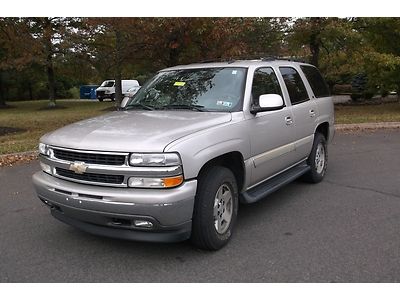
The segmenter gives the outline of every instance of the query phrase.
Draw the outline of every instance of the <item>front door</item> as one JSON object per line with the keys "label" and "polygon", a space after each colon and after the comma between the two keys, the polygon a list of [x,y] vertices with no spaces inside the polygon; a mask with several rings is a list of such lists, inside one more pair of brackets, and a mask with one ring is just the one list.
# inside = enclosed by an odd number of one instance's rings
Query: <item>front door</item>
{"label": "front door", "polygon": [[[286,106],[280,110],[258,113],[252,118],[248,120],[249,124],[250,132],[251,151],[253,167],[250,185],[254,185],[288,167],[294,163],[293,153],[294,151],[294,142],[295,131],[292,111],[290,106]],[[278,94],[282,96],[282,91],[276,75],[273,69],[269,67],[263,67],[256,70],[254,74],[252,89],[252,103],[258,105],[259,96],[265,94]]]}

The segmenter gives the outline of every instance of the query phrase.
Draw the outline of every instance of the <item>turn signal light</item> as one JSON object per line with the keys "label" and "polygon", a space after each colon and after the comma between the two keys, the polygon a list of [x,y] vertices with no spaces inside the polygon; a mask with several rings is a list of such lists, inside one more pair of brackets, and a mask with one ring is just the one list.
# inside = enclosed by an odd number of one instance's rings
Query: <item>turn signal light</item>
{"label": "turn signal light", "polygon": [[181,174],[180,176],[165,178],[163,178],[164,187],[175,187],[180,185],[183,181],[183,177]]}

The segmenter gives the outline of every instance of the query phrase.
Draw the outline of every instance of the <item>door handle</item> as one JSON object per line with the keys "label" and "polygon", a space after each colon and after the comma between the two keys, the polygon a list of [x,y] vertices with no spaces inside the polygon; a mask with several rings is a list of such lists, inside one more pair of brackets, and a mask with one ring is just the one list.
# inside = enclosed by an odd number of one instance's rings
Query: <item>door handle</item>
{"label": "door handle", "polygon": [[291,117],[290,116],[286,116],[285,119],[286,125],[292,125],[293,123],[293,121]]}
{"label": "door handle", "polygon": [[312,110],[309,110],[309,114],[311,118],[315,117],[316,114],[315,113],[314,109],[310,109]]}

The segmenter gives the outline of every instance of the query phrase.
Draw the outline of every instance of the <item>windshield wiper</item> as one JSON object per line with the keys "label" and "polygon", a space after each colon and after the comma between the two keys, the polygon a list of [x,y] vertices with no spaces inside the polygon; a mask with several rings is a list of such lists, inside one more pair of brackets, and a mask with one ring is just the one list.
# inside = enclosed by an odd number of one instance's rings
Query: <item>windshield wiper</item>
{"label": "windshield wiper", "polygon": [[204,111],[208,111],[204,109],[203,110],[204,106],[200,105],[196,105],[180,104],[170,104],[168,105],[163,106],[160,108],[165,109],[171,108],[174,109],[187,109],[204,112]]}
{"label": "windshield wiper", "polygon": [[125,107],[125,110],[129,110],[131,108],[142,108],[146,110],[154,110],[154,108],[150,106],[140,103],[133,103],[135,104],[131,104]]}

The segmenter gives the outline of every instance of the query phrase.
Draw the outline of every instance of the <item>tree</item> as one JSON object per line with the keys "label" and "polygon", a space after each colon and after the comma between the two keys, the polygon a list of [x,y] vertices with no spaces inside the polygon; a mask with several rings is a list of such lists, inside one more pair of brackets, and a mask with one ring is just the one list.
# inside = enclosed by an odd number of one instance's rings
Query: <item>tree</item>
{"label": "tree", "polygon": [[6,107],[5,100],[6,100],[5,91],[5,77],[7,73],[13,70],[22,71],[34,59],[35,55],[34,47],[32,47],[30,36],[24,35],[25,29],[23,25],[18,18],[0,18],[0,107]]}
{"label": "tree", "polygon": [[79,19],[75,18],[49,17],[43,17],[39,18],[23,18],[22,21],[26,24],[30,34],[36,43],[39,57],[38,58],[39,62],[45,67],[49,94],[49,106],[56,106],[56,87],[54,69],[54,61],[58,56],[67,54],[66,53],[74,50],[73,37],[76,33],[76,27],[79,23]]}
{"label": "tree", "polygon": [[147,33],[141,31],[141,18],[88,18],[83,19],[84,29],[81,34],[85,36],[87,41],[86,48],[91,58],[91,62],[97,67],[103,76],[109,78],[107,74],[111,71],[115,81],[115,94],[116,106],[119,106],[122,100],[122,94],[121,81],[123,74],[124,64],[132,59],[132,55],[137,54],[146,41],[140,41],[141,37]]}

